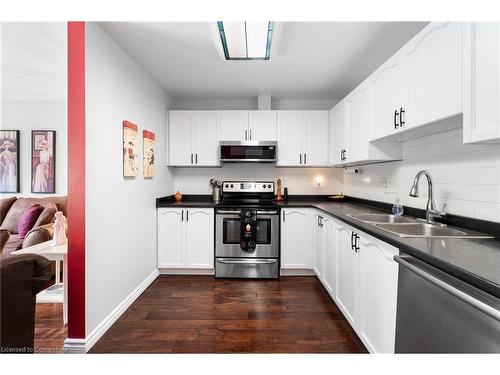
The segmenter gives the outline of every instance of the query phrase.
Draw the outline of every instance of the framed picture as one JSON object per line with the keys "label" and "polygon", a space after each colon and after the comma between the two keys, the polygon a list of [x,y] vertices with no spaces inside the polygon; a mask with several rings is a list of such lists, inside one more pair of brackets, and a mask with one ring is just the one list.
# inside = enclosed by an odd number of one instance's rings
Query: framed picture
{"label": "framed picture", "polygon": [[143,132],[143,174],[145,178],[150,178],[154,177],[155,173],[155,133],[145,130]]}
{"label": "framed picture", "polygon": [[123,121],[123,177],[136,177],[138,174],[138,165],[139,167],[138,158],[138,126],[128,121]]}
{"label": "framed picture", "polygon": [[19,130],[0,130],[0,193],[18,193],[20,188],[20,178],[19,169],[20,153],[19,149],[20,139],[20,134]]}
{"label": "framed picture", "polygon": [[56,132],[52,130],[32,130],[31,144],[31,193],[55,193],[55,176],[56,154]]}

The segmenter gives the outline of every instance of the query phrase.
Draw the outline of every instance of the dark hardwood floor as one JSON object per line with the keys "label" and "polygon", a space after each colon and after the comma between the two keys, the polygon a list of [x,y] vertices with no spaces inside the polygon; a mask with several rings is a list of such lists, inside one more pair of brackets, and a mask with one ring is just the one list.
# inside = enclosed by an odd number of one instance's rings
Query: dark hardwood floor
{"label": "dark hardwood floor", "polygon": [[134,303],[91,349],[92,353],[365,353],[366,350],[316,277],[282,277],[277,281],[251,280],[217,280],[210,276],[160,276]]}
{"label": "dark hardwood floor", "polygon": [[47,354],[54,353],[62,353],[62,349],[64,341],[67,337],[67,327],[63,325],[63,313],[62,304],[36,304],[35,321],[35,337],[34,341],[35,353],[42,353]]}

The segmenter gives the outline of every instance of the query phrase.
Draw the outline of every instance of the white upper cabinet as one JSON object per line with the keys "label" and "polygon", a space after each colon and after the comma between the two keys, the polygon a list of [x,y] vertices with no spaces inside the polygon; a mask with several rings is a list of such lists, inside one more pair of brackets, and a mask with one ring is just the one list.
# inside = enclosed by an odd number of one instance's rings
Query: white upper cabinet
{"label": "white upper cabinet", "polygon": [[277,115],[278,129],[278,152],[277,165],[282,166],[291,166],[302,165],[303,160],[302,149],[303,132],[302,121],[302,111],[278,111]]}
{"label": "white upper cabinet", "polygon": [[347,106],[345,101],[342,101],[333,108],[330,113],[330,140],[331,146],[330,165],[336,165],[340,164],[344,161],[344,157],[346,146],[347,115]]}
{"label": "white upper cabinet", "polygon": [[377,70],[374,74],[369,84],[370,110],[371,115],[369,117],[371,132],[371,139],[378,139],[392,134],[400,128],[400,113],[406,105],[406,70],[405,61],[401,54],[396,54]]}
{"label": "white upper cabinet", "polygon": [[218,153],[218,139],[219,111],[170,111],[169,116],[169,165],[174,166],[219,166]]}
{"label": "white upper cabinet", "polygon": [[219,139],[222,141],[243,141],[248,140],[249,136],[248,124],[249,122],[249,112],[245,110],[238,110],[234,111],[220,111],[220,132]]}
{"label": "white upper cabinet", "polygon": [[277,116],[276,111],[270,110],[258,110],[256,111],[249,111],[249,130],[247,136],[248,140],[257,141],[277,141]]}
{"label": "white upper cabinet", "polygon": [[328,111],[278,111],[277,115],[278,129],[278,155],[277,166],[300,166],[304,167],[323,166],[328,166]]}
{"label": "white upper cabinet", "polygon": [[347,100],[348,116],[347,141],[347,146],[346,157],[348,162],[359,161],[368,159],[368,90],[366,85],[362,85],[350,94]]}
{"label": "white upper cabinet", "polygon": [[400,121],[403,128],[410,128],[447,118],[462,112],[463,36],[464,24],[454,22],[446,23],[438,22],[433,22],[425,28],[406,45],[403,49],[407,67],[407,106],[401,116]]}
{"label": "white upper cabinet", "polygon": [[194,165],[199,166],[215,166],[219,165],[218,144],[218,135],[219,111],[197,111],[196,116],[196,121],[193,128],[193,143]]}
{"label": "white upper cabinet", "polygon": [[310,228],[310,216],[308,208],[295,208],[291,209],[281,209],[281,218],[281,269],[309,269],[311,266],[311,248],[309,232],[303,228]]}
{"label": "white upper cabinet", "polygon": [[489,23],[481,22],[466,26],[464,52],[464,82],[464,116],[463,133],[464,143],[491,142],[500,142],[500,23]]}
{"label": "white upper cabinet", "polygon": [[304,139],[303,146],[303,161],[306,166],[328,166],[329,128],[329,111],[317,110],[315,111],[304,111],[303,114]]}
{"label": "white upper cabinet", "polygon": [[192,130],[196,117],[195,111],[170,111],[169,118],[169,165],[184,166],[192,165],[191,159],[192,153]]}

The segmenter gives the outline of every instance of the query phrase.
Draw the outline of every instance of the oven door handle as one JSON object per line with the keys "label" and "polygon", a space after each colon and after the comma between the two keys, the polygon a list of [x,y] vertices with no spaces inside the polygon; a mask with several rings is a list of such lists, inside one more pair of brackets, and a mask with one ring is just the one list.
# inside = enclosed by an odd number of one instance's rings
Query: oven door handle
{"label": "oven door handle", "polygon": [[225,210],[220,210],[216,211],[217,214],[234,215],[240,215],[241,213],[241,211],[239,210],[235,211]]}
{"label": "oven door handle", "polygon": [[260,215],[278,215],[278,211],[257,211],[257,214]]}
{"label": "oven door handle", "polygon": [[217,259],[217,262],[225,264],[273,264],[277,262],[277,260],[275,259]]}

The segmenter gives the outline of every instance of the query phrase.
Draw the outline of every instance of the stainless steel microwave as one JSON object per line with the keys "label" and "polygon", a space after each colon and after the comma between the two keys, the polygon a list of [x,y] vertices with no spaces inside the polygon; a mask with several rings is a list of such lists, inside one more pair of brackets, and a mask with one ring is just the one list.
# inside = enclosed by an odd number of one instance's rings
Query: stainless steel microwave
{"label": "stainless steel microwave", "polygon": [[276,162],[277,148],[277,141],[220,141],[220,160],[223,162],[252,162],[271,163]]}

